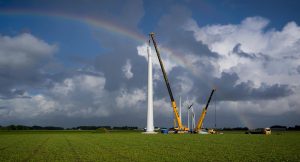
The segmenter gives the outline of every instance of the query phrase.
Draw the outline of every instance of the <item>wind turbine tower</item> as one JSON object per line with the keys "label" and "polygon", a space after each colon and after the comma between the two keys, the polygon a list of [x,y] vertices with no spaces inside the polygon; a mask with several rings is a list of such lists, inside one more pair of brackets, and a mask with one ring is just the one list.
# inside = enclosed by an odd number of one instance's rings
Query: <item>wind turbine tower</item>
{"label": "wind turbine tower", "polygon": [[153,86],[152,69],[152,60],[150,44],[150,40],[149,40],[147,48],[148,60],[148,103],[147,120],[147,125],[146,132],[142,132],[145,134],[155,134],[158,132],[154,132],[153,112]]}

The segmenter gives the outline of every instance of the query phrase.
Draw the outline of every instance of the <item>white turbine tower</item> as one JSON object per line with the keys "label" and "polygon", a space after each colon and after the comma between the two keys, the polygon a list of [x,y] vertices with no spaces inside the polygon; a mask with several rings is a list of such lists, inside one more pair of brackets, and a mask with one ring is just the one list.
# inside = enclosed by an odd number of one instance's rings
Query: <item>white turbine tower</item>
{"label": "white turbine tower", "polygon": [[149,39],[149,43],[147,47],[148,61],[148,103],[147,120],[147,126],[145,134],[155,134],[158,132],[154,132],[153,111],[153,86],[152,69],[152,60],[150,44],[150,40]]}
{"label": "white turbine tower", "polygon": [[[191,130],[190,127],[190,121],[189,116],[192,105],[193,107],[193,102],[191,105],[187,105],[188,121],[188,126],[189,132]],[[193,128],[193,123],[192,125],[192,130]]]}
{"label": "white turbine tower", "polygon": [[194,108],[193,107],[189,108],[191,109],[192,115],[192,130],[196,129],[195,128],[195,117]]}

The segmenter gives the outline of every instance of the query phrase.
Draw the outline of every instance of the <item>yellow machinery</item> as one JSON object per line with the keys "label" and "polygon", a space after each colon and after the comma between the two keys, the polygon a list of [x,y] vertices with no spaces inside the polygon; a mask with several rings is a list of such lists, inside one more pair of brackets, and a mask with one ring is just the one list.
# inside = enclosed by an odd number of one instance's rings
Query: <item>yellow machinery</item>
{"label": "yellow machinery", "polygon": [[[200,117],[197,124],[195,129],[194,132],[196,133],[200,133],[200,132],[202,128],[203,122],[206,115],[209,104],[211,100],[212,96],[216,90],[217,89],[214,89],[212,90],[207,102],[205,107],[203,109]],[[209,130],[208,131],[209,134],[214,134],[216,133],[215,130],[211,129]]]}
{"label": "yellow machinery", "polygon": [[177,122],[177,128],[175,128],[175,132],[178,133],[188,133],[188,128],[184,127],[178,113],[176,103],[173,96],[169,82],[166,74],[162,60],[160,56],[160,55],[154,36],[155,35],[152,31],[150,34],[150,36],[151,38],[156,51],[157,56],[159,61],[164,78],[168,91],[170,97],[173,110],[175,118]]}

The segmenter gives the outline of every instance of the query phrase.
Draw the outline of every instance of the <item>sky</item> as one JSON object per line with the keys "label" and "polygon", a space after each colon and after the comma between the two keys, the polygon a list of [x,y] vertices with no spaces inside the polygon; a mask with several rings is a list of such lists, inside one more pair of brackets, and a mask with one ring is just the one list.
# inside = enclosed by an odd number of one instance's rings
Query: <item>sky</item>
{"label": "sky", "polygon": [[[14,124],[71,127],[83,125],[137,126],[141,128],[146,127],[147,107],[147,55],[146,50],[150,32],[154,32],[177,105],[181,96],[183,125],[187,125],[187,106],[193,103],[193,108],[198,119],[211,90],[217,88],[204,121],[204,127],[268,127],[274,125],[294,126],[300,124],[300,21],[299,2],[295,0],[248,0],[181,0],[148,0],[42,0],[0,0],[0,125]],[[158,127],[173,127],[173,113],[168,93],[156,55],[152,45],[154,88],[154,125]]]}

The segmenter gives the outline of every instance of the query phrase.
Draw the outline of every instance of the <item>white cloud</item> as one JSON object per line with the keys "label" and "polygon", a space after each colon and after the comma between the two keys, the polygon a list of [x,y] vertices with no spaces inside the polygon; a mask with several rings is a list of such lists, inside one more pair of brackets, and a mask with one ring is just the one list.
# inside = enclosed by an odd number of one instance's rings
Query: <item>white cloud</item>
{"label": "white cloud", "polygon": [[55,94],[59,94],[65,96],[72,95],[70,94],[74,93],[79,90],[80,91],[87,91],[93,93],[98,93],[104,91],[105,82],[106,82],[105,78],[101,76],[87,75],[86,75],[80,74],[82,75],[73,76],[72,78],[68,78],[64,79],[61,83],[56,83],[52,89],[51,90],[52,93]]}
{"label": "white cloud", "polygon": [[[194,20],[191,19],[186,25],[186,29],[189,30],[194,31],[195,38],[200,41],[207,45],[214,52],[216,52],[222,55],[227,55],[238,43],[242,44],[242,50],[249,53],[255,53],[261,51],[261,49],[265,47],[266,40],[262,31],[266,26],[268,24],[268,20],[258,17],[251,17],[246,19],[240,24],[236,25],[232,24],[226,25],[215,25],[207,26],[199,28]],[[260,42],[261,44],[257,43]]]}
{"label": "white cloud", "polygon": [[56,111],[59,106],[59,104],[55,101],[49,98],[48,98],[41,94],[36,94],[38,95],[31,96],[31,98],[16,98],[9,100],[2,100],[2,104],[3,103],[10,109],[6,109],[6,111],[1,113],[0,116],[5,117],[15,117],[19,119],[26,118],[30,118],[35,117]]}
{"label": "white cloud", "polygon": [[122,70],[124,74],[127,79],[131,79],[133,76],[134,75],[131,70],[132,68],[131,62],[130,59],[127,59],[125,64],[122,68]]}
{"label": "white cloud", "polygon": [[0,34],[0,65],[3,66],[8,66],[12,68],[22,68],[30,66],[41,63],[40,61],[43,59],[51,57],[56,50],[57,50],[57,46],[55,45],[50,45],[28,33],[25,33],[14,37],[6,36],[1,36]]}
{"label": "white cloud", "polygon": [[86,116],[84,117],[93,116],[106,116],[110,113],[106,105],[108,101],[106,101],[108,93],[104,88],[106,80],[103,76],[99,76],[83,74],[81,74],[66,79],[60,83],[56,83],[54,87],[50,91],[49,97],[50,96],[54,97],[60,103],[61,111],[63,111],[69,116]]}
{"label": "white cloud", "polygon": [[117,95],[116,100],[115,98],[116,104],[119,108],[123,108],[127,107],[132,108],[136,108],[138,104],[146,100],[146,91],[143,89],[135,89],[130,91],[126,89],[121,89],[118,96]]}
{"label": "white cloud", "polygon": [[[178,64],[173,60],[170,58],[172,57],[170,51],[166,50],[162,47],[157,47],[162,51],[161,54],[161,58],[164,64],[164,66],[166,73],[169,73],[174,68],[181,65]],[[152,48],[151,47],[151,51],[153,67],[156,71],[161,70],[158,58],[157,57],[155,50]],[[137,46],[138,55],[143,57],[147,60],[148,60],[147,49],[147,45],[146,43],[140,46]],[[156,75],[155,73],[154,75]]]}
{"label": "white cloud", "polygon": [[153,103],[154,113],[167,115],[169,116],[173,114],[173,110],[171,105],[171,101],[170,103],[169,98],[158,98],[160,99],[155,99]]}
{"label": "white cloud", "polygon": [[31,95],[25,94],[31,98],[16,98],[8,100],[4,100],[0,101],[8,108],[4,111],[0,111],[0,115],[7,117],[28,118],[46,115],[53,113],[57,113],[64,114],[67,116],[78,116],[82,117],[101,116],[106,116],[111,113],[108,107],[106,107],[107,103],[109,102],[107,94],[110,95],[104,90],[105,82],[105,78],[101,76],[97,76],[84,74],[80,74],[69,78],[64,79],[61,83],[55,83],[53,87],[46,93]]}
{"label": "white cloud", "polygon": [[0,35],[0,73],[1,75],[0,84],[2,88],[0,90],[0,97],[5,98],[9,98],[18,97],[21,95],[12,93],[15,92],[22,92],[24,89],[24,87],[38,86],[43,84],[44,79],[43,75],[46,74],[45,66],[49,64],[53,58],[54,53],[59,49],[56,45],[51,45],[40,39],[28,33],[18,35],[14,36],[6,36]]}
{"label": "white cloud", "polygon": [[[237,73],[240,78],[240,82],[245,82],[249,80],[255,83],[253,87],[259,87],[261,83],[276,84],[287,84],[293,88],[294,94],[286,97],[278,98],[275,100],[223,101],[218,105],[225,111],[234,113],[255,114],[264,114],[267,116],[273,116],[280,115],[287,112],[294,112],[299,114],[299,97],[300,91],[299,84],[300,74],[299,72],[300,62],[299,58],[300,38],[299,26],[293,22],[287,23],[282,30],[266,28],[270,20],[258,17],[244,19],[240,24],[218,25],[211,25],[199,27],[195,21],[190,20],[185,29],[194,32],[195,39],[208,46],[210,50],[219,54],[219,58],[206,57],[192,53],[186,53],[181,57],[190,62],[189,67],[185,67],[174,61],[169,50],[165,50],[161,47],[161,55],[168,75],[176,67],[182,67],[192,72],[208,82],[215,78],[211,77],[219,77],[222,72],[232,72]],[[40,117],[53,114],[63,114],[68,117],[77,117],[84,118],[113,116],[128,112],[132,113],[141,112],[146,109],[146,88],[128,88],[126,84],[121,89],[109,91],[105,89],[106,82],[108,82],[102,73],[96,73],[83,69],[77,74],[56,82],[47,91],[30,93],[25,91],[25,96],[29,96],[32,98],[15,98],[7,100],[0,99],[1,103],[0,108],[0,117],[4,118],[11,117],[14,119]],[[29,34],[24,34],[14,37],[0,36],[0,65],[12,68],[15,66],[22,70],[28,67],[32,69],[38,69],[35,65],[44,60],[52,56],[57,49],[56,45],[50,45],[43,41]],[[205,83],[197,83],[188,72],[186,77],[179,74],[175,77],[177,82],[172,82],[173,87],[180,89],[179,93],[187,94],[197,88],[194,87]],[[168,96],[155,99],[154,104],[155,114],[171,117],[173,112]],[[156,80],[163,80],[159,63],[154,50],[152,48],[152,53],[154,68],[154,77]],[[133,76],[139,74],[133,74],[131,60],[127,59],[121,69],[127,79],[131,79]],[[146,44],[137,47],[138,55],[144,57],[147,61]],[[196,111],[200,111],[202,105],[196,104],[200,97],[203,100],[204,96],[197,96],[199,92],[193,92],[197,93],[192,100]],[[241,56],[238,52],[245,53],[253,56],[253,58]],[[237,51],[232,50],[240,44]],[[178,96],[176,96],[177,105],[179,103]],[[183,112],[187,112],[184,107]]]}
{"label": "white cloud", "polygon": [[[269,20],[259,17],[249,17],[242,21],[241,24],[216,25],[212,25],[201,27],[199,27],[195,21],[191,19],[189,21],[185,26],[186,30],[193,31],[196,40],[200,41],[208,46],[211,51],[216,52],[222,56],[216,61],[219,65],[219,74],[223,72],[234,72],[238,74],[242,83],[250,80],[254,82],[255,86],[259,86],[263,81],[269,84],[281,83],[282,84],[293,84],[300,77],[296,70],[299,65],[300,59],[300,28],[295,22],[290,22],[285,25],[281,31],[273,29],[266,30]],[[237,47],[239,44],[239,50],[242,52],[253,55],[255,58],[243,57],[237,54],[233,49]]]}
{"label": "white cloud", "polygon": [[220,56],[218,59],[214,60],[217,65],[214,66],[219,76],[223,72],[236,73],[240,79],[238,83],[250,81],[254,83],[251,87],[258,88],[263,82],[269,85],[280,84],[287,84],[292,89],[294,93],[288,96],[272,100],[222,101],[219,103],[223,109],[239,116],[244,115],[248,116],[254,115],[277,116],[288,112],[299,113],[300,74],[296,71],[300,64],[300,27],[294,22],[289,22],[280,30],[266,28],[270,21],[260,17],[251,17],[244,20],[239,24],[215,25],[209,25],[201,27],[191,18],[185,26],[185,30],[194,31],[194,38],[198,41],[208,46],[210,50],[219,54]]}
{"label": "white cloud", "polygon": [[177,86],[180,90],[180,94],[184,94],[185,95],[189,93],[192,89],[194,86],[194,82],[192,80],[185,76],[177,76],[177,80],[180,81],[176,84],[176,88]]}

